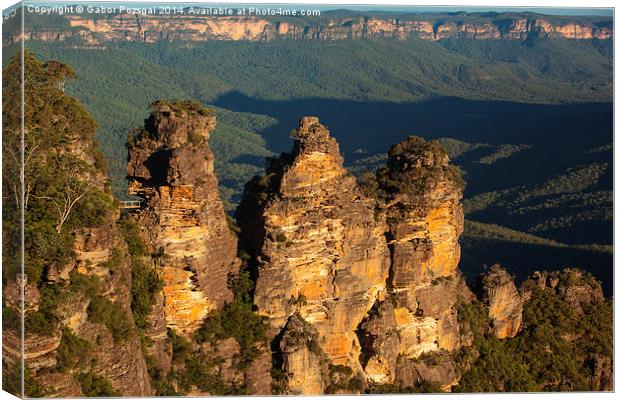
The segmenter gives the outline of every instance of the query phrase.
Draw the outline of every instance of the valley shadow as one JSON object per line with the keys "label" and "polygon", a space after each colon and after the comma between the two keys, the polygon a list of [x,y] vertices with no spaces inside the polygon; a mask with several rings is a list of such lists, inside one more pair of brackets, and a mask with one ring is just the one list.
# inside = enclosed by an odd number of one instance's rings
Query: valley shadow
{"label": "valley shadow", "polygon": [[[411,135],[417,135],[428,139],[451,138],[470,143],[507,144],[528,144],[530,148],[489,165],[475,164],[471,158],[465,156],[467,171],[465,197],[469,198],[478,193],[512,188],[522,185],[538,185],[581,163],[600,162],[611,162],[611,155],[589,154],[588,150],[613,142],[613,107],[612,103],[550,104],[533,104],[502,101],[482,101],[445,97],[410,103],[353,101],[322,98],[308,98],[284,100],[265,100],[253,98],[233,90],[217,98],[212,104],[233,111],[268,115],[278,122],[258,132],[265,139],[268,149],[276,153],[290,150],[293,145],[288,133],[297,126],[300,116],[316,115],[337,140],[348,165],[369,156],[386,153],[391,146]],[[479,248],[464,246],[462,266],[468,276],[478,273],[482,265],[500,262],[510,268],[522,280],[536,269],[553,269],[578,266],[591,272],[605,282],[606,292],[611,292],[612,255],[579,250],[496,241],[479,242]],[[263,165],[256,157],[242,159],[256,165]],[[612,182],[603,185],[611,190]]]}
{"label": "valley shadow", "polygon": [[[361,147],[371,153],[384,152],[393,144],[412,134],[430,138],[449,137],[464,141],[495,144],[518,143],[545,143],[554,142],[561,147],[570,148],[579,143],[586,145],[611,143],[612,137],[611,127],[613,107],[611,103],[588,103],[557,105],[520,103],[504,101],[483,101],[449,97],[441,97],[418,102],[369,102],[320,98],[310,98],[283,100],[265,100],[249,97],[237,91],[232,91],[218,97],[212,104],[234,111],[268,115],[276,119],[277,123],[260,132],[267,142],[269,148],[275,151],[284,151],[290,149],[288,135],[291,129],[297,128],[299,117],[306,115],[317,115],[323,124],[327,125],[338,140],[344,153],[348,154]],[[604,137],[592,137],[592,132],[605,131]]]}
{"label": "valley shadow", "polygon": [[[574,166],[576,153],[613,142],[613,105],[609,103],[553,104],[533,104],[504,101],[485,101],[448,97],[440,97],[418,102],[371,102],[318,98],[308,98],[284,100],[264,100],[247,96],[237,91],[231,91],[218,97],[212,104],[234,111],[268,115],[278,122],[259,132],[266,141],[268,148],[277,153],[290,150],[292,143],[288,133],[297,126],[300,116],[316,115],[338,141],[347,164],[370,155],[386,152],[390,146],[411,135],[417,135],[429,139],[447,137],[471,143],[508,144],[530,144],[532,148],[493,166],[491,176],[486,170],[490,166],[479,166],[468,172],[466,195],[532,183],[532,179],[544,180],[564,171],[567,167]],[[252,164],[261,166],[254,158]]]}
{"label": "valley shadow", "polygon": [[498,263],[505,267],[515,278],[518,284],[529,277],[533,272],[546,270],[550,271],[573,267],[579,268],[592,274],[601,281],[606,296],[613,296],[613,254],[583,249],[554,247],[545,245],[521,243],[490,239],[465,237],[461,240],[462,252],[459,267],[466,278],[470,282],[494,264]]}

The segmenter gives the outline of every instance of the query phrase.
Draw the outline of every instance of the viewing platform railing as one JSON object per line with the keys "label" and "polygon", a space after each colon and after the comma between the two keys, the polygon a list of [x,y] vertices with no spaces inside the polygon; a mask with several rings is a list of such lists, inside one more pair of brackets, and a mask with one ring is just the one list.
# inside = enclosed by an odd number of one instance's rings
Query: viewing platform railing
{"label": "viewing platform railing", "polygon": [[141,208],[142,200],[131,200],[129,201],[119,201],[119,208],[122,209],[137,209]]}

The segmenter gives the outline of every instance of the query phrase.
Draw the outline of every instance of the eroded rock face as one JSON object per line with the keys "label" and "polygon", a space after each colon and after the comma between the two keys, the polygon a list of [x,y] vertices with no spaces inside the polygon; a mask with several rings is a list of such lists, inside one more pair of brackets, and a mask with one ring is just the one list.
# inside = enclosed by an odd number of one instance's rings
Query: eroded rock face
{"label": "eroded rock face", "polygon": [[[400,337],[398,353],[407,358],[417,358],[426,353],[443,350],[452,351],[460,347],[460,334],[454,306],[464,285],[457,268],[460,257],[459,237],[463,230],[462,183],[458,170],[449,164],[448,155],[438,143],[426,141],[416,137],[411,137],[390,149],[387,166],[377,172],[378,187],[383,193],[382,211],[386,216],[388,227],[387,237],[391,253],[391,272],[388,284],[393,294],[395,325]],[[467,297],[467,293],[463,293],[461,297]],[[390,375],[396,376],[393,369]]]}
{"label": "eroded rock face", "polygon": [[215,127],[215,117],[197,103],[161,103],[153,103],[151,116],[145,121],[145,127],[130,138],[128,170],[130,192],[144,198],[143,208],[134,215],[156,257],[157,269],[164,283],[163,294],[163,310],[167,327],[183,332],[190,332],[196,329],[209,311],[216,309],[232,299],[232,294],[227,285],[229,274],[236,272],[240,266],[236,256],[237,242],[229,227],[217,187],[217,179],[214,173],[214,157],[208,145],[208,137]]}
{"label": "eroded rock face", "polygon": [[400,349],[400,342],[393,305],[391,301],[384,301],[375,305],[361,325],[358,331],[362,348],[362,352],[361,361],[368,379],[372,382],[383,384],[394,382],[397,368],[397,362]]}
{"label": "eroded rock face", "polygon": [[283,331],[282,337],[280,341],[280,350],[282,354],[282,370],[289,374],[287,385],[291,394],[319,395],[323,394],[326,386],[325,378],[327,365],[325,362],[326,357],[318,346],[316,333],[302,317],[298,315],[293,315],[289,319]]}
{"label": "eroded rock face", "polygon": [[[256,263],[257,282],[254,300],[259,313],[268,317],[272,327],[284,338],[290,334],[294,314],[317,332],[317,343],[331,365],[347,367],[351,377],[360,374],[365,384],[398,384],[399,363],[418,372],[414,384],[425,379],[422,375],[448,389],[458,378],[449,356],[443,356],[441,365],[426,368],[418,358],[426,353],[448,354],[462,345],[454,306],[458,297],[471,298],[457,270],[460,253],[458,239],[463,229],[462,186],[458,171],[450,165],[447,154],[437,143],[411,138],[392,148],[387,166],[378,172],[372,199],[363,195],[355,180],[343,168],[337,144],[315,117],[304,117],[291,136],[296,140],[293,152],[270,161],[265,178],[256,178],[247,185],[237,215],[245,240]],[[288,388],[296,393],[315,394],[324,385],[323,390],[352,391],[345,385],[336,383],[319,368],[316,357],[304,347],[282,347],[283,371],[289,375]]]}
{"label": "eroded rock face", "polygon": [[[347,366],[354,371],[361,371],[359,341],[355,331],[377,299],[382,298],[389,269],[389,255],[383,235],[386,229],[384,221],[375,213],[373,201],[362,194],[354,178],[342,166],[343,162],[337,143],[316,117],[303,117],[298,129],[292,132],[295,143],[293,151],[269,163],[266,177],[256,178],[247,185],[244,197],[237,211],[237,218],[253,256],[257,263],[257,278],[254,302],[260,315],[267,316],[272,327],[280,329],[284,327],[289,317],[296,313],[317,331],[319,346],[332,364]],[[289,363],[287,372],[293,375],[306,374],[305,370],[295,368],[303,362]],[[313,384],[299,390],[307,395],[317,386]]]}
{"label": "eroded rock face", "polygon": [[521,327],[523,306],[524,300],[517,290],[513,279],[507,271],[497,264],[490,268],[488,272],[481,277],[481,294],[483,303],[488,307],[489,323],[489,328],[492,334],[501,339],[514,337],[519,331]]}

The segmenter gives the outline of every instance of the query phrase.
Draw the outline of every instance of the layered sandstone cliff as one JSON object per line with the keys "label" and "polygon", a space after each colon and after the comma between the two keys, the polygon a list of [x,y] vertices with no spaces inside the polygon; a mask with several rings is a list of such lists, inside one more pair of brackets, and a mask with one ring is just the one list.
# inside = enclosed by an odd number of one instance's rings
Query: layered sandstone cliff
{"label": "layered sandstone cliff", "polygon": [[[28,40],[61,41],[69,39],[78,39],[87,44],[94,45],[109,41],[140,41],[151,43],[163,40],[198,42],[216,40],[268,41],[281,38],[300,40],[326,40],[394,38],[401,39],[416,37],[426,40],[437,40],[451,38],[462,38],[482,40],[499,39],[522,40],[533,37],[580,39],[609,39],[614,35],[611,20],[593,21],[565,18],[560,20],[533,14],[498,14],[483,16],[477,14],[471,17],[466,14],[446,16],[441,15],[416,18],[386,17],[361,17],[341,18],[320,17],[317,24],[307,25],[292,18],[277,19],[254,16],[214,16],[183,13],[171,16],[148,14],[115,14],[100,18],[70,14],[62,16],[66,21],[66,26],[53,28],[26,23],[23,39]],[[2,40],[5,44],[17,42],[22,35],[6,33]]]}
{"label": "layered sandstone cliff", "polygon": [[[459,237],[463,230],[462,183],[458,170],[449,164],[448,154],[437,142],[429,142],[417,137],[411,137],[390,148],[387,166],[377,170],[377,184],[382,213],[386,216],[388,227],[386,235],[391,255],[391,274],[387,282],[392,298],[390,305],[380,304],[378,315],[370,318],[363,330],[371,350],[366,366],[370,381],[381,383],[397,383],[402,386],[412,386],[417,382],[407,370],[428,370],[418,359],[422,356],[445,354],[454,351],[461,345],[461,341],[455,306],[458,297],[465,298],[469,296],[457,268],[460,257]],[[448,356],[443,358],[445,364],[425,379],[441,384],[447,389],[457,378]],[[390,351],[374,349],[378,340],[385,349],[390,328],[397,334]]]}
{"label": "layered sandstone cliff", "polygon": [[192,102],[158,103],[152,104],[152,113],[145,123],[145,128],[134,133],[130,139],[128,169],[130,192],[143,198],[141,209],[131,215],[141,228],[154,257],[158,272],[163,281],[162,309],[166,326],[175,330],[188,333],[197,329],[206,315],[233,298],[227,283],[229,275],[238,271],[239,262],[236,256],[237,242],[230,230],[217,187],[217,179],[214,172],[214,157],[208,145],[208,139],[217,122],[211,112]]}
{"label": "layered sandstone cliff", "polygon": [[[458,378],[450,354],[462,345],[455,308],[456,299],[470,296],[457,270],[460,253],[458,239],[463,229],[462,184],[457,170],[449,164],[448,156],[438,144],[413,137],[391,148],[388,166],[378,171],[376,192],[367,198],[354,178],[344,170],[337,143],[315,117],[303,117],[291,136],[296,140],[293,151],[269,162],[266,175],[249,183],[237,212],[237,218],[256,266],[257,279],[254,300],[259,314],[268,316],[281,358],[281,368],[288,377],[288,390],[293,393],[356,392],[350,386],[359,379],[364,385],[391,384],[407,387],[429,380],[441,385],[447,390]],[[420,358],[430,356],[442,358],[442,362],[432,365]],[[309,342],[291,341],[290,337],[313,339]],[[334,368],[348,373],[341,376],[332,372]],[[326,371],[326,363],[334,367]]]}
{"label": "layered sandstone cliff", "polygon": [[[337,143],[316,117],[303,117],[291,136],[296,140],[293,152],[271,161],[265,177],[255,179],[247,185],[244,198],[237,211],[237,218],[257,263],[257,278],[254,300],[258,313],[269,318],[270,325],[286,338],[290,330],[297,327],[290,318],[300,318],[317,332],[315,353],[324,353],[329,363],[350,368],[354,374],[363,371],[359,361],[361,348],[356,333],[357,327],[376,301],[383,298],[389,266],[389,253],[382,234],[386,230],[384,221],[375,214],[373,202],[362,194],[354,177],[345,170]],[[292,350],[288,340],[281,343],[285,358],[283,368],[289,377],[289,388],[292,393],[315,394],[322,390],[324,378],[318,370],[317,361],[305,350]]]}

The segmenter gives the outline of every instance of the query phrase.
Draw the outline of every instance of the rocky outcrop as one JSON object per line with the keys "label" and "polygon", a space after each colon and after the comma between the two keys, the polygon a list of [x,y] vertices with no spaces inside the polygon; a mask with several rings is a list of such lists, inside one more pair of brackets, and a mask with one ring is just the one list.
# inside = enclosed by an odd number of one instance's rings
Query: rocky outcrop
{"label": "rocky outcrop", "polygon": [[384,301],[375,305],[361,325],[358,331],[362,348],[361,362],[367,377],[369,381],[380,384],[387,384],[395,382],[397,367],[397,363],[400,350],[400,339],[393,306],[391,301]]}
{"label": "rocky outcrop", "polygon": [[398,359],[397,376],[397,382],[400,387],[405,388],[411,388],[426,383],[433,383],[439,386],[442,391],[449,391],[452,385],[458,382],[459,375],[455,366],[453,359],[449,353],[443,352],[438,352],[429,354],[423,358],[416,360],[409,360],[405,358]]}
{"label": "rocky outcrop", "polygon": [[408,356],[416,357],[428,350],[454,350],[458,345],[458,328],[452,307],[456,300],[456,291],[460,278],[457,268],[460,257],[459,237],[463,230],[463,211],[461,202],[463,186],[459,171],[449,164],[448,155],[439,143],[426,141],[417,137],[411,137],[390,149],[387,166],[377,172],[379,187],[386,193],[384,210],[389,226],[388,237],[392,258],[392,269],[390,285],[396,299],[396,312],[399,329],[419,329],[420,333],[411,336],[419,337],[419,342],[406,345],[400,349]]}
{"label": "rocky outcrop", "polygon": [[326,385],[326,370],[327,366],[325,354],[321,350],[317,341],[317,333],[302,317],[296,314],[290,317],[283,331],[282,337],[280,341],[280,350],[282,354],[282,370],[286,372],[289,376],[287,380],[287,389],[293,394],[320,395],[324,393]]}
{"label": "rocky outcrop", "polygon": [[417,378],[412,385],[427,378],[447,389],[458,379],[449,355],[442,358],[445,362],[429,367],[419,357],[431,354],[448,354],[461,346],[459,327],[454,307],[458,297],[470,298],[457,269],[460,253],[458,239],[463,229],[462,184],[458,170],[449,165],[448,156],[438,144],[413,137],[392,148],[387,166],[378,171],[372,198],[365,196],[356,182],[343,168],[337,144],[315,117],[303,117],[291,136],[296,140],[293,152],[269,161],[266,176],[256,178],[247,185],[237,215],[244,239],[255,262],[257,281],[254,299],[258,313],[267,316],[279,338],[309,336],[298,333],[297,318],[316,331],[316,355],[303,346],[280,346],[283,372],[288,375],[288,389],[296,393],[315,394],[323,390],[327,392],[352,392],[348,384],[337,383],[320,368],[320,354],[324,354],[326,363],[339,368],[347,368],[348,377],[361,375],[363,384],[398,384],[399,370],[416,370]]}
{"label": "rocky outcrop", "polygon": [[[417,137],[411,137],[390,149],[387,165],[377,171],[377,192],[380,198],[381,212],[386,217],[388,228],[386,235],[391,255],[391,269],[388,284],[393,305],[380,305],[382,332],[366,332],[371,337],[382,337],[377,344],[387,346],[386,333],[392,327],[397,333],[398,340],[388,346],[391,350],[382,352],[380,358],[376,358],[377,351],[371,348],[370,366],[376,372],[368,376],[371,381],[377,383],[394,383],[399,370],[421,369],[419,357],[435,353],[455,351],[461,344],[459,326],[454,307],[458,297],[467,298],[468,294],[462,293],[464,286],[457,268],[460,257],[459,237],[463,230],[462,183],[458,170],[449,164],[449,158],[444,149],[436,142],[429,142]],[[441,378],[437,383],[447,388],[456,380],[456,375],[446,369],[445,373],[435,372],[428,379]],[[444,360],[450,364],[449,357]]]}
{"label": "rocky outcrop", "polygon": [[513,279],[504,268],[496,264],[491,267],[488,272],[481,277],[481,299],[484,305],[488,307],[489,329],[491,333],[500,339],[510,338],[516,336],[521,327],[523,306],[524,300],[517,290]]}
{"label": "rocky outcrop", "polygon": [[521,290],[524,300],[529,299],[532,291],[536,288],[543,290],[550,290],[555,292],[575,310],[580,314],[582,311],[581,304],[601,302],[605,300],[601,284],[596,278],[584,271],[576,268],[568,268],[558,271],[535,271],[532,276],[521,285]]}
{"label": "rocky outcrop", "polygon": [[[248,184],[236,216],[257,266],[257,277],[254,301],[258,313],[267,317],[272,327],[283,330],[285,338],[290,325],[286,323],[292,315],[297,314],[317,332],[317,345],[332,364],[346,366],[355,372],[363,370],[360,364],[360,345],[355,330],[376,301],[383,298],[389,266],[389,255],[383,236],[386,224],[374,211],[373,201],[362,194],[354,177],[343,168],[343,161],[336,142],[316,117],[303,117],[298,128],[291,133],[296,143],[292,152],[270,161],[265,177],[255,179]],[[315,364],[307,353],[291,353],[285,370],[294,382],[301,376],[319,376],[317,371],[310,371],[305,368]],[[319,387],[317,382],[295,389],[301,393],[311,394]]]}
{"label": "rocky outcrop", "polygon": [[208,139],[215,126],[215,118],[211,112],[192,102],[157,102],[152,104],[152,112],[143,129],[133,133],[130,139],[128,169],[130,192],[143,198],[142,208],[131,216],[141,228],[154,257],[158,272],[164,283],[163,292],[163,310],[166,326],[182,332],[191,332],[198,328],[209,311],[219,308],[233,297],[227,283],[230,274],[238,270],[239,262],[236,256],[237,242],[229,227],[217,186],[217,179],[214,173],[214,157],[208,145]]}
{"label": "rocky outcrop", "polygon": [[26,25],[24,34],[4,32],[3,44],[15,43],[22,37],[26,40],[61,41],[72,39],[90,45],[100,45],[108,41],[139,41],[151,43],[163,40],[197,42],[221,40],[268,41],[279,39],[312,40],[339,40],[364,38],[371,39],[386,38],[405,39],[409,37],[417,37],[424,40],[438,40],[452,38],[460,38],[482,40],[523,40],[534,37],[581,39],[610,39],[613,35],[613,25],[611,19],[601,18],[594,20],[586,17],[557,19],[547,16],[515,14],[470,15],[463,13],[456,15],[431,15],[420,18],[412,17],[369,17],[353,16],[349,18],[333,18],[328,15],[319,18],[320,24],[308,25],[289,19],[278,19],[255,16],[216,16],[187,14],[168,16],[164,15],[116,14],[96,19],[86,15],[66,15],[58,17],[66,19],[66,26],[51,27],[34,23]]}

